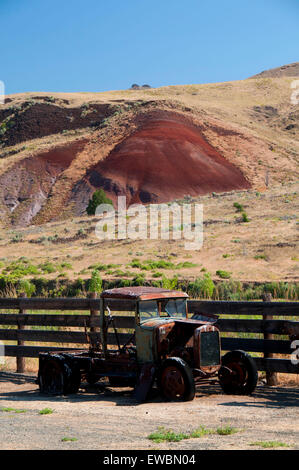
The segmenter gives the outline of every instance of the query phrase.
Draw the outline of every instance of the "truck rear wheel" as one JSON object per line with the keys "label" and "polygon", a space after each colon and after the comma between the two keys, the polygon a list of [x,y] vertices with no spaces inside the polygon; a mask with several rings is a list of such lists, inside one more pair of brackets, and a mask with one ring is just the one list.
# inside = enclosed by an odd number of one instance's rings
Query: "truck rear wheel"
{"label": "truck rear wheel", "polygon": [[225,393],[229,394],[248,395],[252,393],[257,385],[258,375],[256,364],[249,354],[240,350],[234,350],[236,351],[231,351],[224,355],[222,359],[222,367],[219,371],[219,381],[222,388]]}
{"label": "truck rear wheel", "polygon": [[56,357],[51,358],[44,360],[38,374],[38,380],[40,392],[53,395],[64,395],[77,393],[80,385],[81,379],[80,371],[76,369],[73,365],[67,363],[64,358]]}
{"label": "truck rear wheel", "polygon": [[195,386],[192,371],[186,362],[180,358],[167,358],[162,365],[158,378],[158,385],[161,392],[167,400],[176,401],[188,401],[193,400],[195,393]]}

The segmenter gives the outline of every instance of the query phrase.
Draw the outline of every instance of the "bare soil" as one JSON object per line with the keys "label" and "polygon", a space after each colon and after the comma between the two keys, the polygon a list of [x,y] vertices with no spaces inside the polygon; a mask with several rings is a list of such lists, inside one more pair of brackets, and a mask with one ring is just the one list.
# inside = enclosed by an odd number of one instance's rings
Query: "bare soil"
{"label": "bare soil", "polygon": [[95,165],[88,173],[84,181],[95,190],[100,186],[117,203],[117,195],[126,195],[128,205],[135,203],[167,202],[177,198],[182,198],[187,194],[194,196],[210,193],[214,191],[219,192],[237,189],[246,189],[251,186],[240,170],[227,160],[206,141],[198,128],[191,124],[178,114],[161,112],[151,113],[146,122],[142,127],[118,145],[106,158]]}
{"label": "bare soil", "polygon": [[[158,89],[124,90],[101,93],[55,93],[50,96],[45,93],[27,93],[8,96],[0,111],[1,137],[0,172],[5,180],[10,179],[10,191],[0,194],[0,206],[1,224],[19,226],[38,224],[82,214],[94,189],[105,186],[110,194],[128,193],[133,189],[132,202],[168,201],[188,194],[197,195],[250,187],[259,191],[275,184],[295,181],[298,177],[298,110],[290,101],[292,76],[281,76],[277,78],[262,78],[214,84],[163,87]],[[40,184],[28,185],[28,181],[38,179],[21,161],[33,157],[37,165],[44,150],[64,149],[68,154],[70,142],[84,138],[88,141],[82,150],[73,152],[73,159],[50,180],[43,170],[39,174]],[[155,130],[151,124],[153,113],[176,115],[178,125],[170,127],[168,119],[156,120]],[[178,126],[184,119],[198,129],[191,139],[190,125]],[[15,165],[23,170],[18,182],[13,181]],[[91,181],[90,175],[94,169],[99,176]],[[19,185],[24,186],[21,195],[17,194]],[[68,157],[60,153],[60,158],[63,163]],[[17,207],[12,205],[12,198],[17,200]]]}
{"label": "bare soil", "polygon": [[[132,389],[121,389],[111,388],[106,384],[98,384],[93,388],[84,384],[77,395],[71,395],[67,397],[52,397],[40,395],[35,380],[35,375],[0,372],[0,409],[8,407],[27,411],[20,413],[0,411],[1,428],[0,437],[0,449],[103,449],[107,450],[144,449],[188,449],[192,450],[211,449],[257,449],[249,444],[258,441],[278,441],[289,445],[284,449],[299,449],[299,419],[298,404],[299,392],[298,387],[285,386],[275,387],[259,386],[251,397],[223,395],[218,384],[198,388],[196,397],[192,402],[178,403],[163,402],[155,389],[148,403],[140,404],[136,403],[132,394]],[[212,429],[222,428],[229,425],[238,429],[237,433],[225,436],[213,434],[201,438],[157,444],[147,438],[149,434],[157,430],[159,426],[186,433],[202,426]],[[39,411],[45,408],[50,408],[54,410],[52,414],[40,415]],[[61,441],[65,437],[78,439],[73,441]]]}
{"label": "bare soil", "polygon": [[275,77],[290,76],[292,77],[299,76],[299,62],[295,62],[295,63],[288,64],[278,67],[270,69],[263,71],[262,72],[251,77],[250,78],[271,77]]}

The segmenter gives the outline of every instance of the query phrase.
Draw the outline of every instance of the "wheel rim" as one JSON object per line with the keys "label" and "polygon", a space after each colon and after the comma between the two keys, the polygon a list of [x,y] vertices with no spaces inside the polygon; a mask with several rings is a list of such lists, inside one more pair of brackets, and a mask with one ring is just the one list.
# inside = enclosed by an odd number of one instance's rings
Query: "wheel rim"
{"label": "wheel rim", "polygon": [[164,394],[167,398],[172,399],[180,399],[184,397],[186,387],[185,386],[185,381],[182,372],[178,368],[171,366],[164,368],[162,373],[161,380],[161,386]]}
{"label": "wheel rim", "polygon": [[227,367],[233,371],[233,374],[230,380],[231,385],[234,387],[242,387],[246,385],[248,379],[248,375],[247,370],[243,363],[238,361],[234,361],[226,365]]}

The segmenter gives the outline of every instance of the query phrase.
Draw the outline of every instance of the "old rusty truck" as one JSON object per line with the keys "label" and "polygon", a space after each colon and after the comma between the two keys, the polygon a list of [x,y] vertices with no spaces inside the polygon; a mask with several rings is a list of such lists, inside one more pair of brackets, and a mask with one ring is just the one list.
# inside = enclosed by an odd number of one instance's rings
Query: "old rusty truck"
{"label": "old rusty truck", "polygon": [[[151,287],[123,287],[103,291],[99,300],[99,331],[95,333],[89,349],[56,353],[40,353],[38,379],[41,393],[58,394],[69,394],[77,392],[82,380],[94,384],[102,378],[108,378],[110,386],[123,387],[134,386],[136,400],[145,401],[153,385],[157,384],[158,388],[165,399],[186,401],[194,399],[196,384],[209,382],[213,379],[219,381],[224,392],[230,394],[251,394],[256,387],[258,374],[254,360],[245,352],[240,350],[230,351],[221,357],[220,333],[217,327],[217,316],[207,317],[198,313],[189,318],[187,308],[187,293]],[[112,315],[113,307],[116,303],[127,307],[123,310],[131,309],[130,323],[132,335],[123,345],[119,337],[125,336],[117,330],[117,315]],[[108,331],[112,330],[115,335],[117,347],[113,349],[107,344]]]}

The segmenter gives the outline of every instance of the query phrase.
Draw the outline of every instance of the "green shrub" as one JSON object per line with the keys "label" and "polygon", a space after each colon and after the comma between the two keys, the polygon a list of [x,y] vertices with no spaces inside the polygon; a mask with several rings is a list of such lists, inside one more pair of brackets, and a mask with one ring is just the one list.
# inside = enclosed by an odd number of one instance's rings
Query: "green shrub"
{"label": "green shrub", "polygon": [[262,259],[266,261],[270,260],[269,259],[268,255],[264,254],[259,254],[261,255],[256,255],[255,254],[254,259],[259,260],[257,259]]}
{"label": "green shrub", "polygon": [[158,260],[160,261],[154,261],[150,262],[151,269],[175,269],[176,267],[176,265],[170,261],[162,260]]}
{"label": "green shrub", "polygon": [[145,278],[143,274],[141,274],[137,275],[134,279],[133,277],[132,284],[134,286],[143,286],[145,282]]}
{"label": "green shrub", "polygon": [[213,294],[215,288],[215,284],[211,278],[209,273],[205,273],[207,274],[204,274],[203,278],[198,278],[192,283],[190,283],[190,292],[191,296],[197,298],[195,297],[211,298]]}
{"label": "green shrub", "polygon": [[101,264],[97,264],[91,265],[87,268],[90,269],[95,269],[99,271],[105,271],[107,269],[107,265],[103,264],[99,263]]}
{"label": "green shrub", "polygon": [[33,283],[26,279],[25,280],[21,280],[19,284],[19,291],[21,292],[25,292],[25,293],[27,297],[31,297],[35,292],[36,288],[34,284],[31,284]]}
{"label": "green shrub", "polygon": [[199,438],[203,437],[207,435],[214,434],[214,431],[211,429],[209,429],[204,426],[201,426],[197,429],[196,429],[190,433],[190,437],[193,438]]}
{"label": "green shrub", "polygon": [[118,287],[128,287],[132,285],[132,281],[128,279],[121,279],[119,282]]}
{"label": "green shrub", "polygon": [[117,277],[121,277],[126,276],[129,274],[130,276],[130,272],[121,270],[122,269],[118,269],[114,271],[113,270],[112,274]]}
{"label": "green shrub", "polygon": [[236,209],[237,212],[243,212],[244,210],[243,206],[239,203],[237,202],[236,201],[233,205]]}
{"label": "green shrub", "polygon": [[55,411],[53,409],[49,408],[45,408],[39,411],[40,416],[41,415],[51,414]]}
{"label": "green shrub", "polygon": [[92,273],[91,278],[89,282],[89,291],[92,292],[98,292],[98,293],[102,291],[102,279],[98,271],[98,270],[95,269]]}
{"label": "green shrub", "polygon": [[185,268],[196,267],[197,265],[193,263],[187,261],[176,264],[170,261],[166,260],[160,260],[156,261],[150,260],[146,260],[142,261],[135,258],[134,258],[129,265],[132,267],[147,271],[149,270],[164,269],[172,269],[170,270]]}
{"label": "green shrub", "polygon": [[217,428],[216,433],[219,435],[229,435],[234,434],[238,432],[238,429],[228,425],[228,426],[223,427],[221,428]]}
{"label": "green shrub", "polygon": [[215,434],[215,432],[211,429],[206,428],[204,425],[199,428],[194,430],[188,433],[179,432],[175,432],[170,429],[166,429],[163,427],[159,427],[157,431],[154,432],[146,437],[156,443],[167,442],[178,442],[186,439],[195,438],[201,438],[208,435]]}
{"label": "green shrub", "polygon": [[162,277],[162,273],[160,272],[156,272],[153,274],[153,278],[157,278]]}
{"label": "green shrub", "polygon": [[295,300],[298,299],[299,295],[299,285],[298,283],[276,282],[272,282],[270,283],[265,283],[263,287],[263,293],[271,293],[274,298],[291,299]]}
{"label": "green shrub", "polygon": [[190,268],[197,267],[197,264],[191,262],[185,261],[180,263],[179,262],[176,266],[176,269],[186,268]]}
{"label": "green shrub", "polygon": [[247,215],[246,212],[242,212],[242,222],[243,222],[245,223],[250,221],[250,220]]}
{"label": "green shrub", "polygon": [[178,288],[178,280],[177,276],[175,276],[172,278],[168,278],[163,275],[162,280],[162,287],[166,289],[175,290]]}
{"label": "green shrub", "polygon": [[137,268],[141,269],[142,267],[142,262],[139,260],[135,259],[134,258],[130,264],[131,267],[136,268]]}
{"label": "green shrub", "polygon": [[232,280],[223,282],[217,284],[215,291],[215,297],[216,299],[227,300],[240,300],[240,298],[242,294],[242,286],[241,282]]}
{"label": "green shrub", "polygon": [[216,275],[220,277],[222,279],[229,279],[231,277],[231,273],[227,272],[229,271],[221,270],[217,270],[216,273]]}
{"label": "green shrub", "polygon": [[21,233],[17,233],[11,240],[12,243],[18,243],[23,241],[23,235]]}
{"label": "green shrub", "polygon": [[60,262],[59,269],[63,269],[72,270],[73,268],[71,264],[67,262],[62,262],[61,264]]}
{"label": "green shrub", "polygon": [[3,270],[3,274],[10,273],[11,277],[15,278],[16,279],[22,278],[24,276],[32,274],[40,274],[40,272],[38,268],[34,265],[30,264],[29,263],[27,259],[22,259],[18,260],[11,263]]}
{"label": "green shrub", "polygon": [[283,442],[277,441],[256,441],[252,443],[250,443],[250,446],[255,446],[265,448],[271,448],[286,447],[290,447],[289,445]]}
{"label": "green shrub", "polygon": [[175,433],[174,431],[165,429],[164,427],[159,427],[157,431],[148,435],[148,439],[152,440],[156,443],[159,443],[167,441],[168,442],[178,442],[184,439],[188,439],[191,437],[190,436],[184,433],[178,432],[180,433]]}
{"label": "green shrub", "polygon": [[92,197],[89,201],[86,211],[88,215],[95,215],[96,207],[102,204],[109,204],[113,206],[112,200],[107,197],[103,189],[99,189],[94,192]]}
{"label": "green shrub", "polygon": [[39,265],[39,267],[44,273],[48,274],[52,273],[57,272],[57,268],[53,263],[49,262],[45,262],[45,263]]}
{"label": "green shrub", "polygon": [[21,413],[25,413],[29,410],[23,409],[18,409],[10,407],[3,407],[5,408],[0,408],[0,412],[13,412],[18,414]]}

